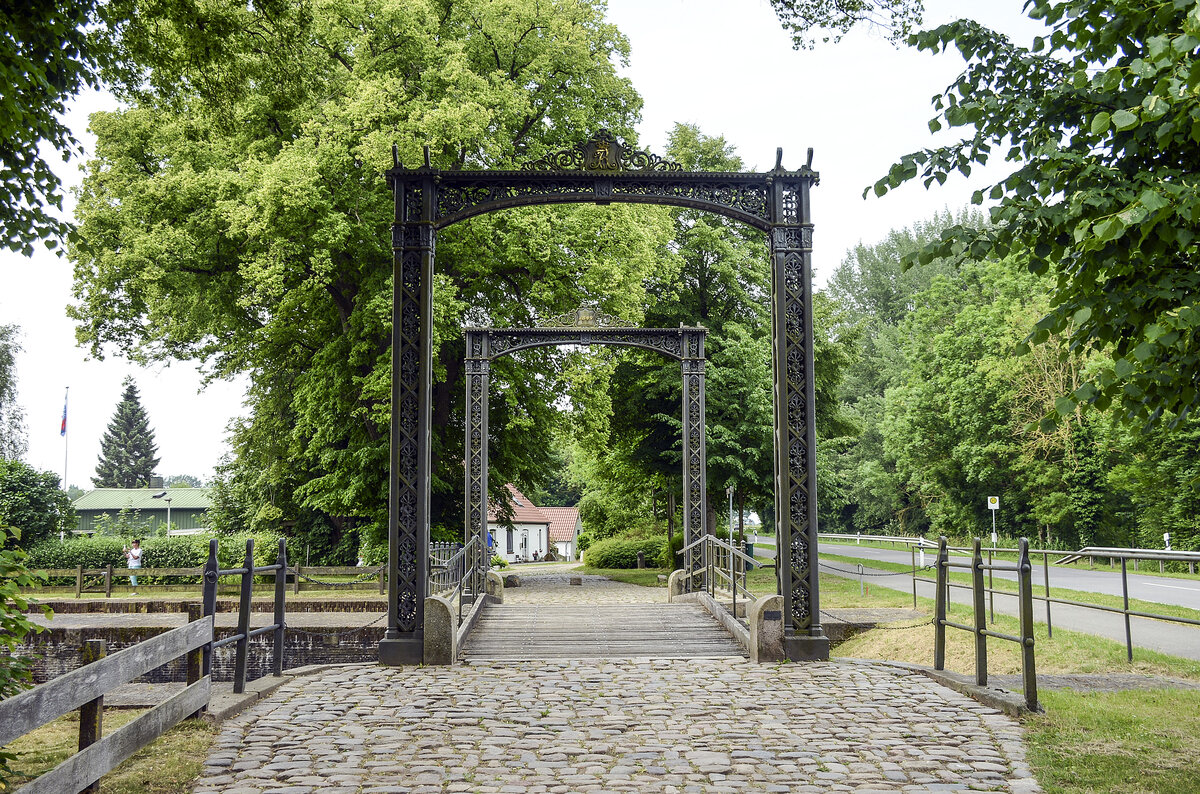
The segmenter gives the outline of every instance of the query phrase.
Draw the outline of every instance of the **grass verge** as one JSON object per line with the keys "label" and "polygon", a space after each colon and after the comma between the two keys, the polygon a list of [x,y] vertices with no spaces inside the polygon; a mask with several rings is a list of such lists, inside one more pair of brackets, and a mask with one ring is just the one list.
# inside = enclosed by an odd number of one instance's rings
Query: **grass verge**
{"label": "grass verge", "polygon": [[1071,691],[1052,691],[1041,694],[1047,713],[1024,718],[1029,761],[1046,794],[1141,794],[1148,791],[1158,794],[1183,794],[1198,791],[1195,760],[1200,754],[1200,691],[1154,690],[1142,691],[1078,693]]}
{"label": "grass verge", "polygon": [[[215,728],[200,720],[187,720],[172,728],[156,741],[141,749],[102,779],[102,790],[108,794],[187,794],[200,773],[203,760],[207,755],[215,735]],[[79,723],[76,712],[55,720],[16,740],[4,749],[17,753],[17,759],[12,765],[15,776],[9,783],[14,788],[52,769],[77,751]],[[145,710],[109,709],[104,713],[104,731],[106,735],[132,720]]]}

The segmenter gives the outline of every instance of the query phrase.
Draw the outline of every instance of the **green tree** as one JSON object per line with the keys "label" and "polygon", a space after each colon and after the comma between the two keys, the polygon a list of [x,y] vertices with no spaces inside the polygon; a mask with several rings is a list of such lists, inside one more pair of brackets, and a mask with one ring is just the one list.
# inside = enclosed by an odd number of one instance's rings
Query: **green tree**
{"label": "green tree", "polygon": [[[300,521],[303,509],[356,528],[378,546],[386,520],[390,339],[392,198],[382,177],[395,142],[403,163],[418,164],[428,144],[436,167],[510,167],[576,141],[602,125],[631,142],[641,100],[616,70],[629,46],[593,0],[466,0],[344,0],[336,3],[144,2],[129,0],[134,9],[122,31],[125,53],[143,67],[142,81],[124,90],[129,109],[92,117],[98,151],[80,197],[78,232],[72,240],[79,339],[99,356],[107,346],[139,359],[189,358],[206,363],[215,377],[252,373],[247,418],[233,430],[237,499],[243,523]],[[439,234],[434,314],[433,521],[436,533],[461,534],[463,324],[526,325],[589,301],[617,314],[639,302],[644,279],[658,268],[666,216],[641,207],[529,208],[477,218]],[[514,358],[498,361],[494,370],[492,484],[530,483],[553,468],[549,439],[556,428],[559,360],[552,352],[532,352],[527,359],[549,374],[533,379]]]}
{"label": "green tree", "polygon": [[61,489],[58,476],[50,472],[38,471],[29,465],[17,460],[0,460],[0,524],[18,529],[24,545],[31,546],[44,539],[75,528],[75,513],[66,495]]}
{"label": "green tree", "polygon": [[124,380],[124,390],[113,417],[101,441],[101,451],[96,473],[91,482],[98,488],[137,488],[149,486],[150,478],[159,462],[153,431],[150,426],[148,416],[140,401],[138,390],[131,376]]}
{"label": "green tree", "polygon": [[3,187],[0,191],[0,243],[31,256],[34,242],[41,238],[53,249],[68,226],[45,210],[46,203],[62,209],[61,183],[38,148],[57,151],[65,161],[78,150],[78,143],[62,122],[66,102],[85,87],[98,85],[98,72],[107,51],[96,34],[87,32],[99,22],[98,3],[94,0],[12,0],[0,6],[0,124],[0,171]]}
{"label": "green tree", "polygon": [[976,192],[974,201],[993,200],[992,225],[984,229],[954,228],[908,261],[928,262],[935,257],[1016,257],[1033,272],[1051,274],[1053,287],[1050,311],[1037,324],[1027,341],[1039,345],[1057,333],[1073,348],[1103,350],[1112,358],[1070,393],[1061,396],[1047,422],[1071,413],[1076,404],[1118,405],[1125,416],[1152,424],[1166,411],[1179,422],[1200,400],[1200,283],[1194,247],[1200,227],[1200,91],[1200,3],[1189,0],[1149,3],[1138,0],[1072,1],[1031,0],[1025,12],[1047,28],[1027,49],[976,23],[962,20],[911,36],[910,44],[933,52],[956,46],[968,63],[965,72],[933,103],[938,113],[929,127],[965,128],[965,136],[954,144],[905,155],[874,188],[880,196],[905,181],[921,177],[927,186],[987,162],[997,148],[1017,169],[990,189]]}
{"label": "green tree", "polygon": [[200,478],[191,475],[183,474],[173,475],[164,478],[164,484],[167,487],[182,488],[202,488],[203,484]]}
{"label": "green tree", "polygon": [[16,354],[21,350],[18,339],[19,329],[16,325],[0,325],[0,459],[18,459],[26,452],[26,438],[23,420],[23,412],[17,400]]}

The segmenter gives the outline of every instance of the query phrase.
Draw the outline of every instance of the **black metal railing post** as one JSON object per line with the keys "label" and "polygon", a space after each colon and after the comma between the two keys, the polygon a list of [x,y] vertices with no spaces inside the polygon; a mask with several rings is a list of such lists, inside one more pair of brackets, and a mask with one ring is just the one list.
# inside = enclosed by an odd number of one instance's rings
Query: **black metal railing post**
{"label": "black metal railing post", "polygon": [[947,611],[948,558],[947,541],[946,536],[941,536],[939,540],[939,547],[936,565],[937,569],[936,577],[935,610],[934,665],[935,670],[945,670],[946,619]]}
{"label": "black metal railing post", "polygon": [[1123,604],[1123,611],[1127,650],[1127,661],[1131,663],[1133,659],[1132,649],[1131,628],[1127,573],[1127,559],[1122,555],[1121,562],[1121,573]]}
{"label": "black metal railing post", "polygon": [[1048,551],[1042,551],[1043,561],[1043,565],[1046,612],[1046,618],[1048,637],[1052,639],[1051,608],[1051,594],[1049,576]]}
{"label": "black metal railing post", "polygon": [[214,616],[213,629],[213,636],[203,650],[202,673],[205,677],[211,674],[213,650],[212,643],[215,639],[216,631],[215,615],[218,581],[219,577],[218,550],[218,539],[210,539],[209,550],[209,555],[203,569],[202,584],[202,617]]}
{"label": "black metal railing post", "polygon": [[984,687],[987,683],[987,648],[986,617],[984,599],[985,592],[984,583],[984,566],[981,548],[981,539],[976,537],[973,544],[972,565],[973,616],[975,639],[976,663],[976,684]]}
{"label": "black metal railing post", "polygon": [[1038,700],[1034,648],[1035,644],[1034,631],[1031,565],[1029,554],[1028,538],[1020,538],[1019,545],[1020,552],[1018,566],[1020,609],[1020,635],[1022,651],[1022,669],[1026,703],[1030,711],[1039,711]]}
{"label": "black metal railing post", "polygon": [[274,624],[275,624],[273,653],[273,672],[276,677],[281,676],[283,671],[285,635],[285,605],[287,565],[286,539],[280,538],[279,543],[275,574]]}
{"label": "black metal railing post", "polygon": [[238,637],[235,650],[235,664],[233,690],[235,694],[243,694],[246,682],[250,613],[254,571],[253,538],[246,540],[246,553],[242,574],[238,624]]}

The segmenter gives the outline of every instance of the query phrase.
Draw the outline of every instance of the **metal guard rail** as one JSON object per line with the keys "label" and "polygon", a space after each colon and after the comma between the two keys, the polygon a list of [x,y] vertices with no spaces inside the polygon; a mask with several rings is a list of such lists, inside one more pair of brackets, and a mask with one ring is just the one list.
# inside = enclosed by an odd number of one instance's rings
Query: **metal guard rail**
{"label": "metal guard rail", "polygon": [[[464,587],[469,581],[471,585],[470,598],[477,597],[482,590],[481,573],[476,548],[479,544],[479,539],[474,537],[442,562],[430,564],[429,583],[429,591],[431,595],[438,595],[453,590],[457,601],[458,617],[461,624],[464,600]],[[468,560],[472,561],[469,566],[464,563]]]}
{"label": "metal guard rail", "polygon": [[[237,633],[216,641],[214,624],[214,639],[205,649],[202,662],[204,675],[210,675],[212,654],[215,649],[236,643],[233,688],[235,694],[243,694],[246,683],[249,639],[269,633],[274,634],[273,649],[273,676],[282,676],[285,626],[285,597],[288,568],[287,563],[286,540],[280,538],[276,563],[264,566],[254,566],[254,542],[252,538],[246,541],[245,557],[241,568],[220,569],[217,557],[218,539],[211,539],[209,549],[209,557],[204,567],[202,601],[202,615],[206,617],[215,615],[218,579],[222,576],[241,576]],[[251,630],[249,626],[254,575],[269,572],[274,575],[274,611],[272,624]]]}
{"label": "metal guard rail", "polygon": [[[971,563],[950,562],[947,537],[939,539],[936,567],[934,665],[936,670],[945,670],[946,627],[951,627],[975,634],[976,682],[980,687],[987,685],[987,637],[1016,642],[1021,647],[1023,688],[1027,708],[1031,711],[1039,711],[1034,652],[1032,589],[1030,553],[1027,538],[1019,539],[1018,561],[1015,566],[983,562],[981,538],[974,539]],[[989,571],[1001,570],[1018,573],[1018,592],[1020,637],[989,630],[986,626],[984,570]],[[947,620],[949,585],[949,571],[952,567],[969,569],[972,574],[972,589],[973,626]]]}
{"label": "metal guard rail", "polygon": [[[685,554],[699,546],[702,556],[699,569],[705,572],[703,589],[715,598],[717,589],[716,580],[719,576],[729,585],[723,589],[730,592],[732,600],[732,613],[736,618],[738,591],[742,592],[745,601],[752,601],[755,597],[749,590],[746,583],[747,570],[759,565],[754,558],[737,549],[734,545],[713,535],[705,535],[683,547],[679,552]],[[741,582],[737,581],[740,572]]]}

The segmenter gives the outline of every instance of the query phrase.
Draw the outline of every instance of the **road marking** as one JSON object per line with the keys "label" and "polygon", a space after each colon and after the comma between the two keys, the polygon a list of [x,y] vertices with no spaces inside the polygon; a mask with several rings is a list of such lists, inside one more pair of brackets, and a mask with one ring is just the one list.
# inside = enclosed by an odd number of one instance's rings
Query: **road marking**
{"label": "road marking", "polygon": [[1178,586],[1154,583],[1147,582],[1143,582],[1144,585],[1148,586],[1191,591],[1196,592],[1200,592],[1200,588]]}

